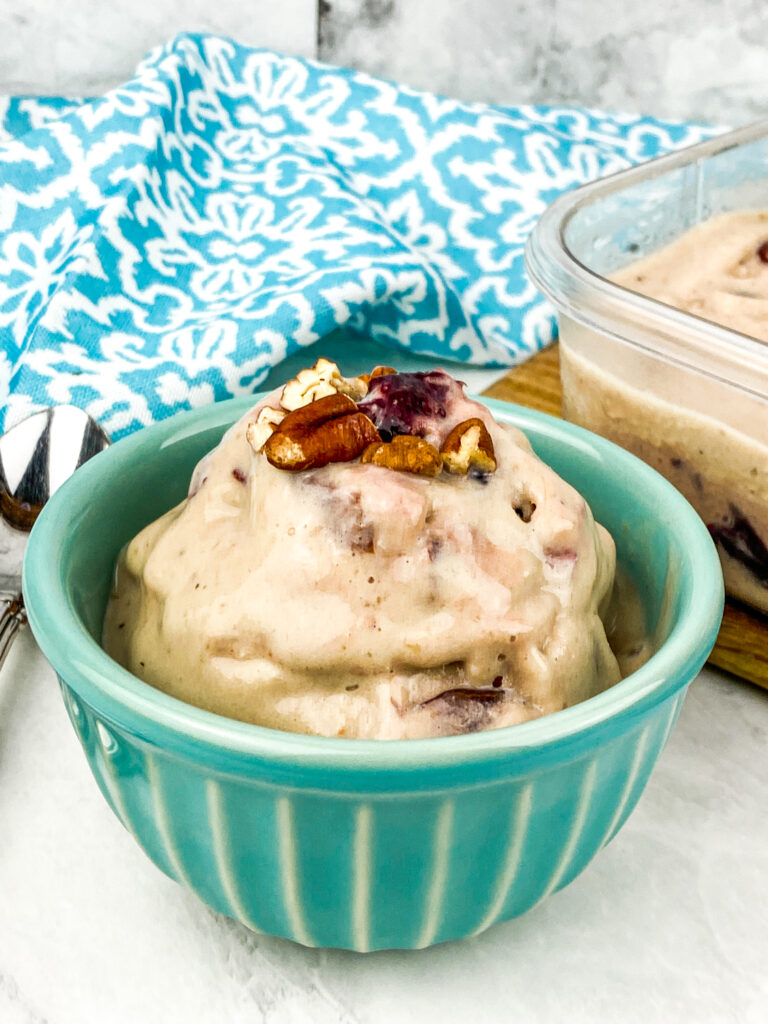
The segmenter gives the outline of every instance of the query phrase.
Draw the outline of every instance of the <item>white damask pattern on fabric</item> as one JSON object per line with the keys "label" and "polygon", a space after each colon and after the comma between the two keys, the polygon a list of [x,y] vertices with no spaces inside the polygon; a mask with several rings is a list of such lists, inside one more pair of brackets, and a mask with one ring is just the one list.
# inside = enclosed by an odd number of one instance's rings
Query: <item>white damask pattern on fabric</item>
{"label": "white damask pattern on fabric", "polygon": [[183,35],[147,56],[132,80],[102,97],[88,101],[0,99],[0,428],[43,406],[67,401],[85,407],[115,438],[183,408],[253,391],[277,362],[337,329],[426,355],[488,366],[513,365],[552,340],[552,313],[524,275],[524,241],[545,206],[564,189],[710,135],[711,129],[568,108],[496,107],[455,102],[341,69],[248,48],[219,37]]}

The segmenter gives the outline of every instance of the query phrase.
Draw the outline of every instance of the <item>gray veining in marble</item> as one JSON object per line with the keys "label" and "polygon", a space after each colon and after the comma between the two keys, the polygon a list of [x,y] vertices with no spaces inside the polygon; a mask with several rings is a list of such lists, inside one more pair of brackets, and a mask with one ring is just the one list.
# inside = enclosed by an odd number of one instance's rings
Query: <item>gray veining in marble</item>
{"label": "gray veining in marble", "polygon": [[597,0],[384,0],[216,0],[112,0],[0,0],[0,93],[95,94],[127,78],[144,52],[182,30],[216,31],[245,42],[323,59],[456,97],[504,103],[529,102],[574,103],[736,125],[768,114],[768,99],[764,90],[768,8],[762,0],[647,0],[644,4]]}
{"label": "gray veining in marble", "polygon": [[762,0],[647,0],[643,4],[597,0],[450,0],[324,0],[320,31],[320,56],[331,62],[354,66],[386,77],[461,98],[504,103],[531,102],[574,103],[736,125],[768,114],[768,98],[764,90],[768,9]]}

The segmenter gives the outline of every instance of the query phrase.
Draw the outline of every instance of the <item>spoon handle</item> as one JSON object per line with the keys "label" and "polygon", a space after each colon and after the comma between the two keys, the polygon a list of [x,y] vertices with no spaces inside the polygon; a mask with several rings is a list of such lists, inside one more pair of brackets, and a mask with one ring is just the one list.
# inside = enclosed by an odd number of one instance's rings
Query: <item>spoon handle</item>
{"label": "spoon handle", "polygon": [[13,597],[0,599],[0,670],[2,667],[14,638],[20,627],[26,623],[27,619],[22,596],[19,594]]}

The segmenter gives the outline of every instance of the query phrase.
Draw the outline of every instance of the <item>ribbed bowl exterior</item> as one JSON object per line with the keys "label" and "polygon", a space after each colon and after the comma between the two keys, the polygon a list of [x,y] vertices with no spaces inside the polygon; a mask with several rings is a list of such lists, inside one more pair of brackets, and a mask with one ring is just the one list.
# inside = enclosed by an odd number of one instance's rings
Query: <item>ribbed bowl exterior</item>
{"label": "ribbed bowl exterior", "polygon": [[604,740],[576,758],[516,777],[514,758],[507,773],[469,785],[455,784],[394,793],[383,791],[387,780],[373,777],[365,792],[341,792],[294,786],[268,778],[255,759],[248,774],[220,774],[196,760],[158,748],[104,720],[61,680],[64,703],[101,791],[118,818],[160,870],[196,893],[208,905],[255,931],[286,937],[302,944],[366,951],[387,948],[418,948],[477,934],[494,924],[522,914],[576,877],[619,829],[637,801],[679,713],[685,687],[625,724],[625,731],[606,730]]}

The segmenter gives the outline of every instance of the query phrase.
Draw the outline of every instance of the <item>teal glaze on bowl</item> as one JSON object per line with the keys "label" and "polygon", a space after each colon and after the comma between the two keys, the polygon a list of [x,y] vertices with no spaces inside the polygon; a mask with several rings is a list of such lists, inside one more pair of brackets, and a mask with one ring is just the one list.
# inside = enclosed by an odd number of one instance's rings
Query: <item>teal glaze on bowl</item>
{"label": "teal glaze on bowl", "polygon": [[497,418],[522,427],[541,456],[581,491],[616,540],[619,556],[638,580],[652,624],[664,643],[643,668],[607,691],[574,707],[515,727],[449,738],[385,742],[333,739],[292,734],[236,722],[184,704],[141,682],[110,659],[98,644],[114,563],[121,546],[146,524],[184,497],[193,465],[255,400],[251,397],[185,413],[126,438],[88,463],[53,497],[32,531],[24,567],[24,591],[33,633],[58,675],[67,711],[103,794],[117,816],[158,867],[216,909],[253,929],[311,945],[354,949],[415,948],[479,933],[493,924],[521,914],[576,877],[621,827],[637,801],[675,722],[686,690],[714,644],[723,606],[722,576],[716,552],[706,529],[683,497],[652,469],[621,449],[573,425],[508,404],[488,402]]}

